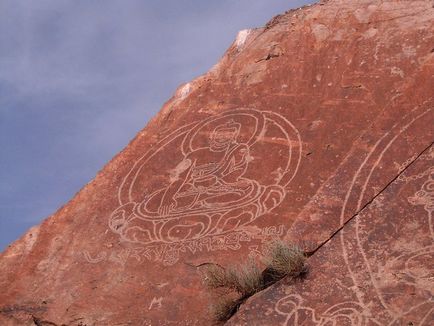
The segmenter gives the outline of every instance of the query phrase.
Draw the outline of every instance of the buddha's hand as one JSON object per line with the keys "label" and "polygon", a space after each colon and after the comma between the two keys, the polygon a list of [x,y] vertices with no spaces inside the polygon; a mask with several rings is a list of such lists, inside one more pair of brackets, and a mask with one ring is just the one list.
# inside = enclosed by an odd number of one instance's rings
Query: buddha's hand
{"label": "buddha's hand", "polygon": [[175,200],[172,198],[165,198],[159,208],[158,213],[163,216],[165,216],[169,215],[172,210],[176,208],[177,204],[176,200]]}

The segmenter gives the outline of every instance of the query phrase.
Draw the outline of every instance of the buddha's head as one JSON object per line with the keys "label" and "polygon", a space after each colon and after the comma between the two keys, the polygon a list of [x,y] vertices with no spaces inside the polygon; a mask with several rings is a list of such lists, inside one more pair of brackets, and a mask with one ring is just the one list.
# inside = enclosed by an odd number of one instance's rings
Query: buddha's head
{"label": "buddha's head", "polygon": [[240,124],[233,121],[234,120],[229,120],[229,121],[216,127],[213,131],[210,136],[210,146],[211,150],[216,151],[222,151],[227,149],[231,144],[236,143],[240,130],[241,126]]}

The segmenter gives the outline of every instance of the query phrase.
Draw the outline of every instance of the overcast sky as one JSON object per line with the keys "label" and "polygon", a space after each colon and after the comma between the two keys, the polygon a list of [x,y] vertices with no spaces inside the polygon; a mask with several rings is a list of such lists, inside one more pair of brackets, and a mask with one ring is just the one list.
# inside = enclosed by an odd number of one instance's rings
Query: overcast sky
{"label": "overcast sky", "polygon": [[275,15],[292,8],[315,2],[310,0],[70,0],[0,0],[0,246],[0,250],[23,234],[26,230],[54,212],[65,203],[102,168],[104,164],[123,148],[171,96],[176,88],[210,69],[230,45],[239,30],[263,25]]}

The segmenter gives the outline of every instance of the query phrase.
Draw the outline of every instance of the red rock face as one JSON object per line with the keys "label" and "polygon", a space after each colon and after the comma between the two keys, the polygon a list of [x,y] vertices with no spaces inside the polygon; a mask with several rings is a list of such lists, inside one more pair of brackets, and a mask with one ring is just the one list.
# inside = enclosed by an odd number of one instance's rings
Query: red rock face
{"label": "red rock face", "polygon": [[434,146],[431,146],[405,169],[399,176],[366,207],[329,241],[314,254],[309,261],[310,272],[305,279],[293,282],[283,281],[251,299],[228,324],[235,325],[431,325],[434,320],[433,284],[434,238],[433,217],[434,205]]}
{"label": "red rock face", "polygon": [[[283,202],[286,192],[286,188],[295,176],[301,160],[301,142],[299,133],[292,124],[281,115],[270,111],[261,111],[253,109],[234,109],[216,116],[186,125],[176,130],[162,140],[140,158],[122,181],[118,195],[119,206],[111,214],[109,223],[111,230],[119,235],[120,239],[127,243],[138,244],[147,247],[150,255],[168,265],[174,265],[186,249],[193,251],[203,246],[214,246],[213,241],[234,241],[233,245],[237,246],[237,236],[234,232],[242,230],[259,218],[269,213]],[[279,159],[266,165],[261,168],[262,175],[257,175],[258,166],[255,160],[263,162],[275,153],[279,153]],[[165,248],[158,258],[153,250]],[[265,145],[263,139],[276,139]],[[161,174],[155,171],[166,171]]]}
{"label": "red rock face", "polygon": [[409,325],[429,325],[433,323],[433,209],[434,69],[434,10],[430,1],[340,1],[335,0],[289,12],[275,18],[264,28],[241,32],[220,62],[207,74],[183,86],[144,130],[65,206],[8,248],[0,257],[0,324],[9,325],[134,325],[207,325],[211,323],[209,311],[210,295],[201,283],[200,266],[209,263],[228,265],[249,257],[261,256],[263,243],[278,236],[302,244],[312,255],[309,259],[310,272],[305,280],[290,284],[285,280],[250,299],[228,324],[237,325]]}

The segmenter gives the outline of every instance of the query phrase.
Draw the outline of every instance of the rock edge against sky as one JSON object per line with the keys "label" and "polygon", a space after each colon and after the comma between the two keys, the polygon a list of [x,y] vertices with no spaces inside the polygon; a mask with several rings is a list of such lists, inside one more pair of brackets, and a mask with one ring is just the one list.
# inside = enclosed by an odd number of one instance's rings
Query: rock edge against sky
{"label": "rock edge against sky", "polygon": [[200,268],[203,264],[214,263],[224,266],[251,257],[260,257],[267,240],[278,237],[301,244],[311,255],[308,261],[310,272],[306,279],[292,284],[285,280],[252,297],[228,323],[234,325],[427,325],[434,323],[433,280],[433,211],[434,33],[434,10],[432,1],[374,1],[332,0],[288,12],[272,19],[265,27],[241,32],[221,60],[206,74],[182,86],[144,130],[66,205],[7,249],[0,257],[0,322],[7,325],[207,325],[211,323],[208,308],[212,298],[201,282]]}

